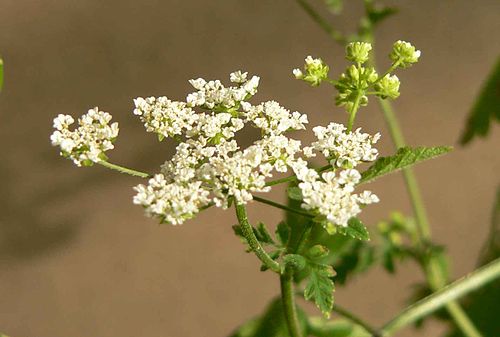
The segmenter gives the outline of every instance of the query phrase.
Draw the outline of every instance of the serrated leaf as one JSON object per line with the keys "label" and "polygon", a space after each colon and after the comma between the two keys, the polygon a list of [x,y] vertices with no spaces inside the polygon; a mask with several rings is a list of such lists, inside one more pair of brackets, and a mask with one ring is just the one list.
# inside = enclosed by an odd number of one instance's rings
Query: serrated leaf
{"label": "serrated leaf", "polygon": [[329,318],[333,307],[334,298],[333,294],[334,290],[334,284],[331,279],[334,275],[333,269],[331,266],[309,262],[310,271],[304,293],[305,300],[313,300],[322,313],[327,318]]}
{"label": "serrated leaf", "polygon": [[355,239],[364,241],[368,241],[370,240],[370,236],[368,231],[364,224],[357,218],[353,217],[348,222],[348,226],[344,227],[340,226],[337,226],[337,229],[338,233],[349,236]]}
{"label": "serrated leaf", "polygon": [[254,232],[258,240],[262,243],[274,245],[276,243],[275,242],[264,223],[260,222],[254,230]]}
{"label": "serrated leaf", "polygon": [[289,198],[293,200],[300,201],[304,200],[303,199],[302,193],[300,188],[296,186],[291,186],[287,188],[287,193]]}
{"label": "serrated leaf", "polygon": [[500,122],[500,56],[484,84],[476,100],[468,118],[465,129],[462,134],[460,142],[462,145],[466,145],[475,137],[485,137],[488,133],[492,121]]}
{"label": "serrated leaf", "polygon": [[375,163],[362,173],[362,177],[360,183],[368,182],[387,174],[392,173],[404,168],[409,167],[415,164],[426,160],[431,159],[451,151],[453,147],[445,146],[439,146],[435,147],[421,147],[415,148],[405,147],[398,149],[395,155],[386,157],[382,157],[376,160]]}
{"label": "serrated leaf", "polygon": [[290,233],[290,229],[287,223],[283,221],[281,221],[277,226],[275,233],[278,240],[283,247],[287,245],[289,239]]}

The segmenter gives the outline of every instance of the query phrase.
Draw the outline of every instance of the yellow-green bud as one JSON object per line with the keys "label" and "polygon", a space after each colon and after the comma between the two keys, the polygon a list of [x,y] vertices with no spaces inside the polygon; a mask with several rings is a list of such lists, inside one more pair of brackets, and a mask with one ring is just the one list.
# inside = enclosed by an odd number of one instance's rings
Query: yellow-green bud
{"label": "yellow-green bud", "polygon": [[347,60],[358,63],[365,63],[369,58],[369,54],[372,49],[372,47],[370,43],[364,42],[352,42],[347,45],[346,50],[346,56]]}

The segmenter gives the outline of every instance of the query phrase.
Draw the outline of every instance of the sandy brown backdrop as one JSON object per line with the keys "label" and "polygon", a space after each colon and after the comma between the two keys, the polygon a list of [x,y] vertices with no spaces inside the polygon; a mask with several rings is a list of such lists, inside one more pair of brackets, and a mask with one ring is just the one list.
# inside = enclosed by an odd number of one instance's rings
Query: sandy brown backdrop
{"label": "sandy brown backdrop", "polygon": [[[163,94],[181,100],[190,88],[186,80],[197,76],[226,79],[228,73],[239,68],[262,76],[258,100],[276,99],[288,108],[308,113],[312,126],[345,119],[341,110],[333,107],[330,88],[313,89],[292,79],[291,70],[309,54],[326,59],[336,75],[344,65],[342,50],[333,44],[300,9],[294,1],[66,0],[0,0],[0,51],[6,63],[6,88],[0,95],[0,138],[3,145],[0,168],[0,330],[14,337],[123,336],[225,336],[242,321],[260,312],[270,298],[278,293],[278,281],[269,273],[259,273],[257,259],[245,253],[229,227],[234,223],[233,213],[213,209],[180,227],[160,226],[143,216],[141,208],[131,205],[132,186],[140,181],[98,168],[76,169],[49,145],[52,118],[59,113],[81,114],[94,105],[111,112],[122,127],[116,150],[111,153],[111,161],[153,172],[172,152],[171,144],[158,143],[132,114],[132,97]],[[402,97],[395,103],[410,145],[455,144],[468,111],[482,81],[500,51],[500,44],[493,32],[500,32],[500,5],[499,1],[397,1],[402,12],[379,29],[379,57],[381,61],[395,39],[412,40],[423,52],[420,64],[402,73]],[[498,180],[500,130],[494,129],[491,138],[457,150],[444,158],[420,165],[417,169],[437,243],[446,244],[453,261],[453,276],[459,276],[473,269],[482,242],[486,236],[491,203]],[[337,302],[377,324],[389,319],[404,303],[411,285],[423,279],[412,263],[402,266],[396,279],[377,269],[336,292]],[[370,225],[395,209],[411,212],[400,175],[394,175],[372,186],[383,201],[362,215]],[[381,153],[386,154],[393,150],[380,113],[375,106],[361,111],[359,122],[367,132],[382,131]],[[347,18],[339,18],[335,24],[342,29],[351,29],[359,12],[358,6],[347,6]],[[269,223],[277,223],[280,213],[252,204],[251,215],[258,215]],[[432,322],[422,335],[438,336],[443,327]],[[400,336],[418,336],[410,328]],[[272,193],[278,199],[283,199],[281,190]]]}

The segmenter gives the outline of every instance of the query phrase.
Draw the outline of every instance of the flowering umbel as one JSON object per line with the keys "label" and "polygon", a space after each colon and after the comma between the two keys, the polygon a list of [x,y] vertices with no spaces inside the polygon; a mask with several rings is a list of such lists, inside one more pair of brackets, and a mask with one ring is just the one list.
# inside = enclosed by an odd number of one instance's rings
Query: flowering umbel
{"label": "flowering umbel", "polygon": [[[178,225],[193,217],[202,210],[212,205],[226,209],[234,202],[241,205],[251,201],[255,193],[270,192],[269,179],[276,173],[292,172],[296,174],[303,197],[302,207],[314,215],[325,220],[325,226],[346,226],[349,219],[357,215],[363,206],[379,200],[369,190],[356,195],[354,189],[360,178],[360,173],[354,168],[361,163],[375,160],[378,152],[371,146],[377,142],[379,135],[371,136],[360,131],[347,132],[344,125],[332,123],[326,127],[317,126],[313,130],[318,140],[303,148],[300,141],[287,136],[288,131],[305,129],[308,122],[307,115],[288,110],[275,101],[268,101],[254,105],[248,101],[256,94],[260,78],[256,76],[251,77],[245,72],[238,71],[230,74],[231,86],[227,87],[219,80],[207,81],[201,78],[189,81],[196,91],[187,95],[186,101],[175,101],[165,97],[136,98],[134,112],[144,124],[147,132],[156,133],[159,139],[171,138],[177,142],[175,153],[147,183],[136,186],[133,202],[144,207],[146,214],[162,222]],[[67,126],[74,122],[71,116],[60,115],[55,121],[56,130],[51,138],[54,145],[60,146],[63,155],[72,159],[78,165],[105,161],[104,151],[111,149],[118,132],[117,124],[108,125],[112,116],[94,109],[80,119],[81,128],[70,132]],[[243,149],[234,136],[247,125],[259,129],[262,137]],[[315,77],[318,82],[325,78],[328,70],[322,62],[311,58],[305,69],[309,79]],[[321,174],[309,167],[305,159],[314,156],[316,151],[322,153],[331,165],[329,171]]]}

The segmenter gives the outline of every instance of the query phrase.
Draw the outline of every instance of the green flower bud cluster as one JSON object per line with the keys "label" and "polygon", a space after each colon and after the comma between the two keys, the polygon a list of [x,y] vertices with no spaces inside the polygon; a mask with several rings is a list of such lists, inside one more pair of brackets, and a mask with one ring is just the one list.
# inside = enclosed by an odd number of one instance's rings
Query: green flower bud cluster
{"label": "green flower bud cluster", "polygon": [[323,80],[329,79],[328,78],[329,67],[320,59],[309,56],[305,59],[304,72],[299,69],[294,69],[293,73],[296,78],[304,81],[308,83],[312,86],[319,86]]}
{"label": "green flower bud cluster", "polygon": [[372,51],[372,44],[365,42],[352,42],[347,45],[345,51],[345,56],[347,60],[353,62],[341,75],[337,81],[328,78],[329,67],[320,59],[315,59],[309,56],[305,59],[304,70],[296,69],[292,70],[295,77],[308,83],[312,86],[317,86],[324,81],[333,84],[338,91],[335,101],[338,106],[343,106],[351,114],[360,107],[368,104],[368,95],[374,95],[384,99],[396,99],[399,95],[400,82],[398,77],[391,73],[398,68],[406,68],[417,62],[421,54],[410,42],[400,41],[395,42],[389,57],[392,62],[390,67],[386,72],[379,76],[373,66],[367,64],[370,58],[370,54]]}
{"label": "green flower bud cluster", "polygon": [[346,56],[347,60],[358,63],[363,63],[367,62],[369,58],[369,54],[372,49],[372,47],[370,43],[362,42],[352,42],[354,43],[349,43],[346,48]]}
{"label": "green flower bud cluster", "polygon": [[399,93],[400,81],[396,75],[391,75],[387,74],[378,81],[374,86],[378,96],[384,99],[387,98],[396,99],[401,94]]}
{"label": "green flower bud cluster", "polygon": [[336,98],[336,104],[340,106],[345,106],[348,111],[351,109],[354,102],[359,95],[359,106],[364,106],[368,104],[368,99],[365,92],[378,80],[378,75],[373,67],[367,67],[351,65],[351,66],[347,68],[345,73],[342,74],[335,86],[338,91],[338,94]]}
{"label": "green flower bud cluster", "polygon": [[421,50],[416,50],[416,48],[408,42],[402,41],[400,40],[394,43],[393,48],[389,56],[393,63],[394,64],[402,68],[406,68],[411,66],[412,64],[417,62],[421,54]]}

